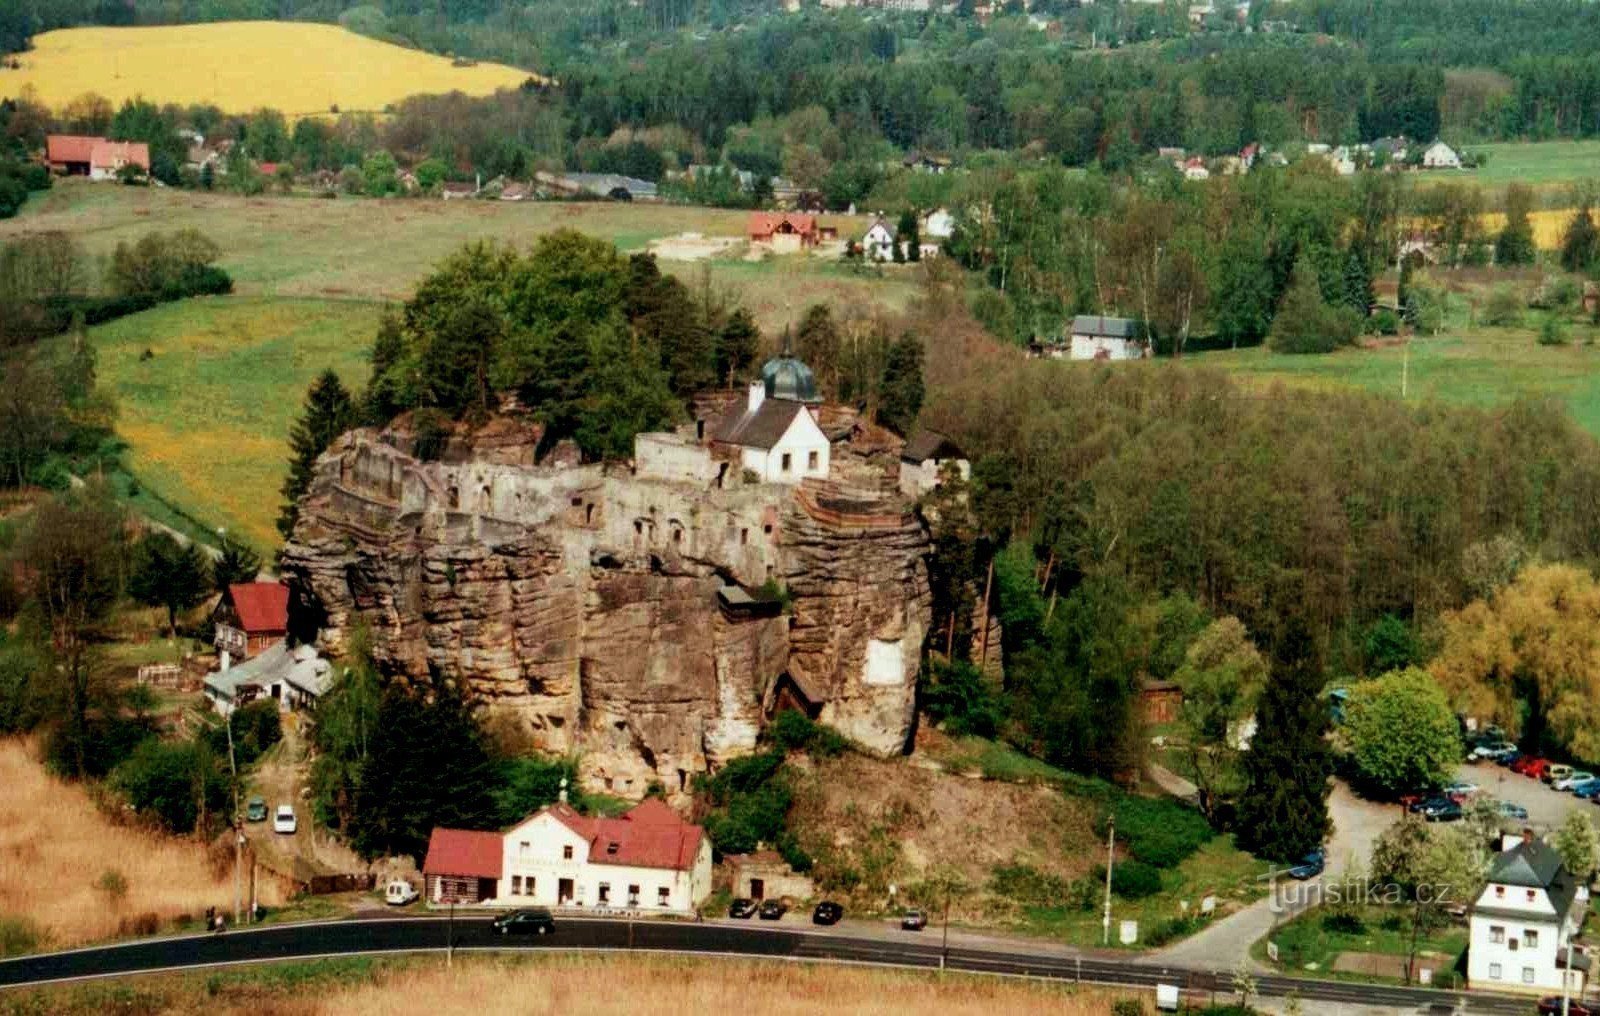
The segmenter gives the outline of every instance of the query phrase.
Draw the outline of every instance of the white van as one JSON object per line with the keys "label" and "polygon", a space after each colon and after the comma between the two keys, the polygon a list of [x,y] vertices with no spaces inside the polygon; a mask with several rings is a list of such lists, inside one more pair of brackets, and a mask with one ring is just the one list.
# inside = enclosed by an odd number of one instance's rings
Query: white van
{"label": "white van", "polygon": [[419,894],[409,881],[401,879],[390,880],[386,885],[384,894],[386,903],[393,906],[404,906],[418,899]]}

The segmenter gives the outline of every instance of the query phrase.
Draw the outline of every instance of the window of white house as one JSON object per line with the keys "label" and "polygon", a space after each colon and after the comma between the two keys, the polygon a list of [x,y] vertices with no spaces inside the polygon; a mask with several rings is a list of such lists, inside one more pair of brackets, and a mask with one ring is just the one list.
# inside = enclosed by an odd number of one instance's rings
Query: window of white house
{"label": "window of white house", "polygon": [[603,882],[598,884],[597,893],[597,902],[601,904],[606,904],[610,902],[610,884]]}
{"label": "window of white house", "polygon": [[658,888],[657,892],[658,896],[658,905],[665,907],[669,905],[670,893],[669,887],[662,886]]}
{"label": "window of white house", "polygon": [[529,855],[531,847],[530,842],[526,841],[521,841],[519,844],[519,856],[526,857]]}
{"label": "window of white house", "polygon": [[1489,966],[1489,978],[1495,980],[1500,980],[1502,977],[1502,965],[1498,963],[1491,963]]}
{"label": "window of white house", "polygon": [[640,895],[640,885],[628,885],[628,906],[638,906]]}
{"label": "window of white house", "polygon": [[791,453],[782,453],[781,458],[781,471],[787,473],[791,471],[792,465],[792,457]]}
{"label": "window of white house", "polygon": [[1511,938],[1507,944],[1510,951],[1517,951],[1519,944],[1518,940],[1515,938]]}
{"label": "window of white house", "polygon": [[564,845],[562,849],[563,853],[562,854],[564,860],[572,860],[574,855],[573,850],[573,846],[569,845]]}
{"label": "window of white house", "polygon": [[1501,885],[1496,885],[1494,888],[1494,893],[1497,898],[1503,898],[1505,895],[1505,887]]}
{"label": "window of white house", "polygon": [[1504,927],[1498,926],[1491,926],[1489,931],[1490,941],[1493,944],[1502,944],[1505,940],[1505,931]]}
{"label": "window of white house", "polygon": [[522,877],[518,875],[514,875],[511,879],[511,887],[510,891],[512,895],[522,895]]}
{"label": "window of white house", "polygon": [[1535,969],[1529,965],[1522,968],[1522,981],[1526,984],[1533,984],[1535,981]]}
{"label": "window of white house", "polygon": [[807,469],[814,472],[819,466],[819,453],[815,450],[808,452]]}
{"label": "window of white house", "polygon": [[1537,948],[1539,939],[1537,930],[1533,929],[1524,929],[1523,936],[1523,944],[1525,948]]}
{"label": "window of white house", "polygon": [[524,895],[531,896],[535,895],[535,877],[531,876],[524,876]]}
{"label": "window of white house", "polygon": [[1531,903],[1535,900],[1536,892],[1532,889],[1527,889],[1525,895],[1526,901]]}

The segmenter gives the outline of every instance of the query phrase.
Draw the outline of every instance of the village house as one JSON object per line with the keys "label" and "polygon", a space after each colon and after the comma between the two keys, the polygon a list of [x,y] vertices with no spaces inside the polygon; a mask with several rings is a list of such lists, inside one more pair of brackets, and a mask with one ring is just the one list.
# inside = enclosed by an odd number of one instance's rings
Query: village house
{"label": "village house", "polygon": [[1428,169],[1461,169],[1462,165],[1459,154],[1441,140],[1437,140],[1422,153],[1422,167]]}
{"label": "village house", "polygon": [[816,246],[822,235],[816,217],[810,213],[796,212],[753,212],[748,220],[747,233],[750,243],[770,248],[774,253],[785,254],[798,253]]}
{"label": "village house", "polygon": [[962,481],[970,480],[970,463],[965,454],[949,437],[935,431],[925,429],[917,433],[904,445],[900,457],[898,486],[901,492],[909,497],[919,497],[939,486],[946,464],[954,464]]}
{"label": "village house", "polygon": [[232,583],[223,594],[212,615],[215,632],[213,642],[225,659],[242,660],[255,656],[283,640],[287,636],[289,591],[287,586],[277,582]]}
{"label": "village house", "polygon": [[535,174],[535,182],[554,197],[594,197],[620,201],[655,201],[659,195],[656,183],[618,174],[578,172],[552,173],[541,171]]}
{"label": "village house", "polygon": [[86,176],[95,181],[115,180],[124,167],[131,165],[148,174],[151,166],[148,144],[141,142],[114,142],[102,137],[69,135],[49,135],[46,140],[46,162],[52,172],[69,176]]}
{"label": "village house", "polygon": [[863,256],[869,261],[886,262],[893,260],[897,243],[896,230],[888,221],[880,216],[872,223],[863,236],[861,243]]}
{"label": "village house", "polygon": [[712,450],[736,457],[742,468],[757,475],[764,482],[796,484],[807,478],[825,478],[829,475],[831,444],[817,422],[816,411],[820,402],[812,370],[789,353],[787,338],[784,352],[763,365],[761,379],[750,384],[746,400],[722,418],[711,435]]}
{"label": "village house", "polygon": [[[1125,318],[1094,315],[1077,315],[1069,327],[1069,357],[1074,360],[1127,360],[1144,358],[1150,354],[1138,322]],[[1057,346],[1051,355],[1055,358],[1061,357]]]}
{"label": "village house", "polygon": [[203,692],[215,710],[226,717],[234,710],[262,698],[274,699],[284,709],[309,709],[331,688],[334,675],[329,661],[320,657],[312,646],[290,647],[287,641],[281,640],[267,650],[237,665],[230,665],[225,653],[223,667],[204,679]]}
{"label": "village house", "polygon": [[700,827],[684,821],[660,798],[649,798],[617,819],[583,816],[567,804],[564,788],[561,801],[537,812],[501,833],[433,828],[423,868],[426,899],[431,903],[484,904],[507,907],[532,905],[691,914],[712,890],[711,842]]}
{"label": "village house", "polygon": [[1203,160],[1198,155],[1183,161],[1182,172],[1186,180],[1197,181],[1209,179],[1210,173]]}
{"label": "village house", "polygon": [[1574,954],[1571,970],[1567,965],[1568,943],[1579,931],[1588,906],[1588,892],[1564,866],[1559,855],[1529,830],[1511,847],[1494,856],[1486,884],[1471,909],[1467,974],[1469,987],[1534,994],[1562,991],[1564,982],[1575,998],[1582,996],[1589,958]]}
{"label": "village house", "polygon": [[951,162],[948,157],[916,152],[911,152],[905,156],[902,163],[905,168],[927,173],[942,174],[950,168]]}
{"label": "village house", "polygon": [[1143,722],[1147,725],[1161,725],[1174,722],[1177,718],[1183,702],[1182,689],[1176,682],[1145,677],[1140,680],[1139,696]]}
{"label": "village house", "polygon": [[953,215],[946,209],[940,208],[929,213],[923,221],[921,227],[919,249],[923,259],[939,256],[945,244],[954,235],[955,221]]}

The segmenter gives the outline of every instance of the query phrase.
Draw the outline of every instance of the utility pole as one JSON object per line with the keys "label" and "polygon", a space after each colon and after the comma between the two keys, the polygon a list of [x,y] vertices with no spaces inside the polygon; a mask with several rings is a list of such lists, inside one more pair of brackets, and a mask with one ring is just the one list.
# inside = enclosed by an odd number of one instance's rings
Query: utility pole
{"label": "utility pole", "polygon": [[1563,978],[1561,1016],[1570,1016],[1570,991],[1573,948],[1572,935],[1569,933],[1566,949],[1566,963],[1563,972]]}
{"label": "utility pole", "polygon": [[232,729],[232,711],[225,718],[225,726],[227,734],[233,802],[231,826],[234,834],[235,855],[234,876],[234,910],[235,926],[239,926],[241,919],[242,895],[241,875],[243,839],[239,810],[238,779]]}
{"label": "utility pole", "polygon": [[1111,918],[1111,892],[1114,857],[1115,832],[1114,827],[1114,814],[1108,817],[1108,846],[1103,916],[1103,945],[1109,945]]}
{"label": "utility pole", "polygon": [[447,968],[453,968],[453,922],[455,901],[453,894],[449,901],[449,915],[447,923]]}

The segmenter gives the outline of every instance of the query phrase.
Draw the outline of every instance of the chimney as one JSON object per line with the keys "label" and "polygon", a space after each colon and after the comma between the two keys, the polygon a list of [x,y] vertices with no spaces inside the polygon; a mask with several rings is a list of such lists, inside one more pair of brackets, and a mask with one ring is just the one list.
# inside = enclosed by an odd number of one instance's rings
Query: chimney
{"label": "chimney", "polygon": [[754,413],[765,400],[765,381],[757,380],[751,382],[748,390],[747,411]]}

